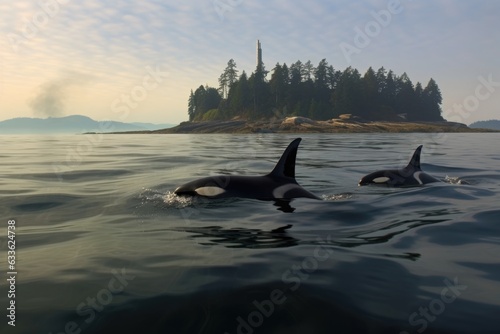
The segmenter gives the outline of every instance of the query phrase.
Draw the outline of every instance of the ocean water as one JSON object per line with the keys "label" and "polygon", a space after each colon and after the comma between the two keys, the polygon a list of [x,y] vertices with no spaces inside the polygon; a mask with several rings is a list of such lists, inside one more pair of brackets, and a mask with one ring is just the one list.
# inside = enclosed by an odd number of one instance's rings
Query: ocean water
{"label": "ocean water", "polygon": [[[236,198],[216,200],[179,198],[172,191],[180,184],[199,177],[220,174],[256,175],[269,173],[290,141],[299,135],[265,134],[261,135],[137,135],[1,136],[0,159],[1,272],[0,295],[2,310],[0,333],[428,333],[500,333],[500,155],[499,134],[305,134],[298,150],[296,173],[298,182],[324,200],[296,199],[287,210],[273,202]],[[361,176],[382,168],[403,167],[419,144],[423,144],[423,170],[444,182],[414,188],[396,189],[356,186]],[[15,227],[15,285],[5,279],[9,271],[7,261],[9,220]],[[9,325],[9,304],[15,300],[15,327]],[[15,296],[7,295],[14,288]]]}

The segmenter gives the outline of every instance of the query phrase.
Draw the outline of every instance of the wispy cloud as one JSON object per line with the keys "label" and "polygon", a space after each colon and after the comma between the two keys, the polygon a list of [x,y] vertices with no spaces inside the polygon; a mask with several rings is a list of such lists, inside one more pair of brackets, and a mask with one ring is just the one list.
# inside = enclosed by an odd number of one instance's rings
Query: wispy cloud
{"label": "wispy cloud", "polygon": [[[203,84],[216,85],[218,76],[229,59],[234,57],[240,70],[253,71],[255,67],[255,40],[261,39],[264,49],[264,61],[269,70],[277,63],[311,60],[314,64],[325,57],[337,70],[349,66],[338,47],[340,43],[354,39],[354,28],[363,27],[373,18],[370,13],[387,8],[389,1],[383,0],[347,1],[314,0],[309,2],[271,1],[242,1],[225,13],[223,21],[218,14],[213,1],[199,0],[177,3],[151,0],[138,2],[124,1],[118,4],[93,0],[81,2],[52,0],[36,1],[21,0],[12,3],[0,2],[0,11],[4,14],[0,23],[0,50],[5,91],[10,93],[0,99],[0,109],[21,113],[32,112],[27,103],[40,87],[66,71],[74,71],[94,76],[93,84],[88,86],[89,93],[99,95],[99,99],[82,100],[82,108],[105,114],[116,93],[126,91],[143,76],[145,66],[164,64],[169,67],[174,83],[165,83],[169,90],[168,106],[163,98],[156,100],[153,94],[146,105],[169,111],[165,116],[179,121],[186,118],[185,105],[189,90]],[[432,2],[400,0],[404,10],[393,18],[390,24],[372,40],[369,46],[353,58],[352,65],[363,71],[370,66],[392,68],[399,72],[407,71],[414,80],[425,81],[431,76],[436,77],[445,97],[445,103],[464,87],[460,88],[459,82],[474,83],[478,75],[500,68],[497,55],[499,46],[495,35],[500,26],[497,18],[500,11],[500,3],[492,1],[472,2],[461,0],[440,0]],[[45,12],[39,3],[59,3],[58,9],[44,19]],[[22,33],[37,20],[42,23],[37,26],[36,32],[27,37]],[[9,37],[14,33],[23,40],[15,51]],[[148,110],[142,110],[135,117],[152,121]]]}

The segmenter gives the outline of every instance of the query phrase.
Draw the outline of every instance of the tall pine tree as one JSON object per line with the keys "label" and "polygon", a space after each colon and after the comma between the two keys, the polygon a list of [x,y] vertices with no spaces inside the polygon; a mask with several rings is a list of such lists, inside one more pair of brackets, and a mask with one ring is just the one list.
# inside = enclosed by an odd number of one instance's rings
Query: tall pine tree
{"label": "tall pine tree", "polygon": [[238,70],[237,70],[235,61],[232,59],[230,59],[227,64],[227,66],[221,75],[218,80],[219,84],[219,91],[222,98],[227,98],[228,93],[230,88],[236,82]]}
{"label": "tall pine tree", "polygon": [[441,115],[442,109],[441,110],[442,96],[440,90],[436,82],[431,78],[422,93],[422,101],[425,109],[424,116],[425,120],[432,121],[441,121],[444,119]]}

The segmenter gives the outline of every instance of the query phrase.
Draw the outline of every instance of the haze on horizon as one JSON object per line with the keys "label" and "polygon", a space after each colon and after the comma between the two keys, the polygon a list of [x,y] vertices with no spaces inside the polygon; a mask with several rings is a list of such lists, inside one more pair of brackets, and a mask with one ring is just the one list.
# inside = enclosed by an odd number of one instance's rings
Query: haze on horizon
{"label": "haze on horizon", "polygon": [[271,71],[275,64],[310,60],[315,66],[324,57],[335,69],[342,70],[351,65],[363,74],[371,65],[375,70],[381,66],[392,69],[399,75],[405,72],[416,82],[426,83],[429,78],[436,79],[443,96],[443,115],[446,119],[469,124],[475,121],[499,118],[500,92],[500,45],[498,41],[500,2],[492,0],[473,2],[465,0],[441,0],[430,2],[407,0],[328,1],[324,0],[300,1],[195,0],[188,3],[165,2],[154,0],[116,4],[93,0],[77,3],[66,0],[50,0],[9,2],[1,0],[0,43],[0,120],[18,117],[41,117],[80,114],[99,120],[112,120],[128,122],[177,123],[187,120],[187,102],[190,91],[202,84],[218,87],[217,79],[231,57],[235,60],[240,73],[244,70],[249,74],[255,70],[257,38],[261,41],[266,69]]}

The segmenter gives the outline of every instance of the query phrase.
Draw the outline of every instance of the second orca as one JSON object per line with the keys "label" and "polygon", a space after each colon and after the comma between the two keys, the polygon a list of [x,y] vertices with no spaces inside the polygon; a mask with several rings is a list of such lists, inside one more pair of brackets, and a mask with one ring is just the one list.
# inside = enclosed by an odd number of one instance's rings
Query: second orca
{"label": "second orca", "polygon": [[423,146],[421,144],[415,151],[408,165],[401,169],[383,170],[377,171],[363,177],[359,182],[358,186],[371,185],[383,185],[391,187],[403,187],[416,186],[436,182],[440,182],[439,180],[429,175],[422,171],[420,163],[420,159],[421,151]]}

